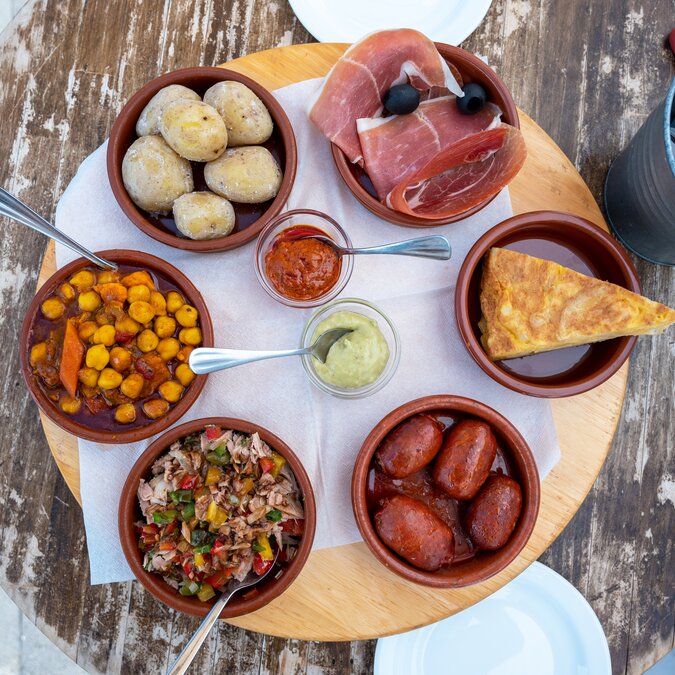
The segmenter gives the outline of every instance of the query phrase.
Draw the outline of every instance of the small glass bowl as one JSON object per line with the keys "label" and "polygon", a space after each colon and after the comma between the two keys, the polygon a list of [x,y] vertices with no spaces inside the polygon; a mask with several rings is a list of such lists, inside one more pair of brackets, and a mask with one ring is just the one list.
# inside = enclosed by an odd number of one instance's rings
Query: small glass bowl
{"label": "small glass bowl", "polygon": [[255,269],[258,280],[266,292],[277,301],[290,307],[301,308],[311,308],[325,304],[337,296],[345,287],[351,276],[353,268],[353,255],[342,256],[340,274],[336,283],[325,293],[315,298],[306,300],[298,300],[287,297],[279,293],[269,280],[265,267],[265,257],[277,235],[290,227],[306,225],[319,229],[339,245],[352,248],[352,242],[348,235],[340,225],[328,215],[318,211],[307,209],[300,209],[284,212],[274,219],[262,230],[257,240],[255,255]]}
{"label": "small glass bowl", "polygon": [[365,300],[353,298],[344,298],[335,301],[317,311],[309,320],[305,327],[301,339],[301,347],[306,348],[312,344],[312,338],[318,325],[332,314],[339,311],[348,311],[361,314],[376,321],[389,347],[389,359],[384,369],[377,379],[365,386],[353,389],[340,387],[327,383],[319,377],[314,368],[314,357],[307,355],[301,357],[303,366],[311,382],[318,388],[337,397],[349,399],[362,398],[373,394],[383,388],[392,378],[398,366],[400,358],[400,340],[397,328],[388,316],[378,308]]}

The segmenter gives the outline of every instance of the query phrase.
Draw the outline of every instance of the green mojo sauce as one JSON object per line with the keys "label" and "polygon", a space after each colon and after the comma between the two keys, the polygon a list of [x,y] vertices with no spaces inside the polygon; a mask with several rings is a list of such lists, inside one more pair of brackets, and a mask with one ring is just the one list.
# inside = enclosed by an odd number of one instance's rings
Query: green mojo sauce
{"label": "green mojo sauce", "polygon": [[385,368],[389,359],[389,347],[376,321],[358,313],[346,311],[338,311],[328,317],[317,326],[312,337],[312,343],[322,334],[329,330],[339,328],[352,329],[352,332],[345,335],[335,342],[329,350],[325,364],[313,359],[313,367],[319,378],[330,385],[351,389],[359,388],[372,383],[378,378]]}

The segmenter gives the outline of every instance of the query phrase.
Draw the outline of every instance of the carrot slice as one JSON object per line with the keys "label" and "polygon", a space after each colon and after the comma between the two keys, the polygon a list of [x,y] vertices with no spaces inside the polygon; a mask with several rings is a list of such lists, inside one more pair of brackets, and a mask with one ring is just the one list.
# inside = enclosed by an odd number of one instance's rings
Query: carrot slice
{"label": "carrot slice", "polygon": [[78,381],[78,372],[81,368],[84,355],[84,346],[79,338],[78,331],[72,319],[68,319],[65,332],[60,362],[59,375],[61,381],[70,396],[76,397]]}

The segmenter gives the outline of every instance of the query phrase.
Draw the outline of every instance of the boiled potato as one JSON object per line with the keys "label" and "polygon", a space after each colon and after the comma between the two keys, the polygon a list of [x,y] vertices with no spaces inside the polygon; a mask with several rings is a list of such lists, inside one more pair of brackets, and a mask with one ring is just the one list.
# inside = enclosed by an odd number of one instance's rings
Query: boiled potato
{"label": "boiled potato", "polygon": [[259,203],[267,201],[276,196],[280,188],[283,176],[281,169],[272,155],[266,148],[258,146],[247,146],[238,148],[227,149],[222,156],[214,161],[207,163],[204,169],[204,177],[209,188],[217,194],[233,202],[246,203]]}
{"label": "boiled potato", "polygon": [[220,113],[226,124],[228,135],[228,147],[260,144],[269,139],[273,130],[273,122],[268,110],[259,97],[244,84],[234,81],[225,81],[217,83],[207,90],[204,96],[204,102],[212,106]]}
{"label": "boiled potato", "polygon": [[188,161],[174,152],[161,136],[145,136],[136,140],[128,149],[122,162],[122,175],[125,188],[133,202],[142,209],[151,212],[166,214],[171,210],[173,203],[179,196],[193,191],[194,187],[191,167]]}
{"label": "boiled potato", "polygon": [[173,211],[176,226],[182,234],[192,239],[199,240],[210,239],[227,235],[233,230],[235,223],[235,213],[231,203],[227,200],[210,192],[193,192],[181,196],[174,202]]}
{"label": "boiled potato", "polygon": [[163,107],[160,119],[160,133],[172,149],[187,160],[202,162],[211,161],[219,157],[226,148],[228,140],[227,130],[223,119],[215,108],[200,101],[176,100]]}
{"label": "boiled potato", "polygon": [[156,93],[150,100],[141,113],[136,124],[136,132],[139,137],[149,135],[156,135],[160,133],[159,128],[159,121],[162,110],[165,105],[175,100],[183,99],[199,101],[201,100],[198,94],[192,90],[182,85],[174,84],[163,88]]}

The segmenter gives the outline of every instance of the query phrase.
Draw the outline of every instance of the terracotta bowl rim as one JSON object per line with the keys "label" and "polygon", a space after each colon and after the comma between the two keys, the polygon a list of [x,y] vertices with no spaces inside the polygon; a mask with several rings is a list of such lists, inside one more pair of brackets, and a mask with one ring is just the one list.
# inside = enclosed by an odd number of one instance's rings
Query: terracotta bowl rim
{"label": "terracotta bowl rim", "polygon": [[[122,211],[143,233],[166,245],[178,249],[199,252],[221,252],[237,248],[255,239],[266,224],[280,212],[287,201],[293,186],[297,169],[297,144],[291,123],[283,108],[272,93],[254,80],[236,71],[218,67],[197,66],[171,71],[149,81],[134,93],[124,106],[115,121],[111,130],[106,153],[107,172],[112,191]],[[133,117],[133,127],[145,104],[162,88],[172,84],[190,85],[195,78],[212,79],[216,81],[235,80],[247,86],[263,101],[280,133],[286,159],[281,187],[277,195],[262,216],[244,229],[227,236],[206,240],[194,240],[179,237],[156,226],[146,217],[145,212],[134,204],[124,187],[121,170],[121,159],[117,162],[116,157],[122,158],[126,149],[121,136],[122,127]]]}
{"label": "terracotta bowl rim", "polygon": [[[28,359],[28,337],[34,318],[40,310],[41,303],[62,282],[78,268],[96,266],[86,258],[78,258],[59,269],[44,282],[31,301],[24,317],[19,340],[19,352],[21,372],[31,396],[42,412],[60,428],[82,439],[107,444],[123,444],[143,440],[163,431],[180,419],[196,401],[206,382],[206,375],[197,376],[181,400],[163,417],[144,426],[118,432],[90,428],[75,421],[57,408],[45,395],[35,381]],[[215,343],[212,321],[205,302],[196,286],[180,271],[168,262],[145,252],[122,249],[110,249],[96,252],[99,256],[121,264],[129,264],[148,268],[159,273],[180,288],[186,299],[199,311],[203,345],[210,348]]]}
{"label": "terracotta bowl rim", "polygon": [[619,349],[611,360],[591,374],[576,379],[566,384],[555,384],[537,383],[504,370],[496,363],[490,360],[476,336],[469,318],[468,295],[471,282],[486,252],[504,237],[524,226],[535,225],[549,226],[559,233],[563,227],[584,234],[599,243],[612,259],[626,281],[624,288],[639,294],[641,290],[637,272],[628,255],[608,232],[589,220],[570,213],[548,210],[523,213],[504,220],[489,230],[477,240],[466,256],[459,271],[455,294],[455,315],[460,334],[466,348],[479,366],[495,381],[519,393],[544,398],[560,398],[584,393],[603,383],[616,373],[629,356],[637,341],[637,336],[617,338]]}
{"label": "terracotta bowl rim", "polygon": [[[366,544],[375,557],[387,568],[409,581],[426,586],[438,588],[458,588],[480,583],[497,574],[513,562],[528,542],[536,523],[540,502],[540,478],[534,457],[527,443],[516,427],[500,413],[483,403],[463,396],[441,394],[426,396],[405,403],[388,414],[377,424],[366,438],[356,458],[351,484],[352,506],[358,528]],[[455,569],[452,564],[447,572],[430,572],[419,569],[402,560],[381,541],[374,528],[366,503],[366,489],[367,477],[373,455],[384,438],[392,429],[406,419],[417,413],[446,410],[460,413],[486,421],[503,441],[510,458],[517,467],[523,496],[523,509],[515,531],[505,546],[497,551],[489,553],[482,566],[478,569],[463,571],[461,561]]]}
{"label": "terracotta bowl rim", "polygon": [[[350,163],[343,151],[336,145],[331,142],[331,151],[335,165],[345,184],[359,202],[374,214],[394,224],[408,227],[425,228],[450,224],[471,216],[486,207],[497,195],[501,190],[474,207],[449,218],[425,219],[398,212],[384,205],[360,185],[350,170]],[[520,128],[518,110],[510,92],[503,81],[491,67],[474,54],[458,47],[439,42],[434,43],[443,57],[451,60],[455,58],[480,70],[488,81],[499,91],[501,100],[496,102],[502,109],[502,120],[515,127]]]}
{"label": "terracotta bowl rim", "polygon": [[121,492],[118,513],[118,525],[120,540],[125,557],[135,576],[142,586],[158,600],[173,609],[194,616],[205,616],[217,598],[204,604],[197,599],[181,596],[158,575],[144,570],[142,566],[142,556],[138,548],[133,524],[140,516],[137,506],[137,486],[140,478],[147,476],[155,459],[166,451],[172,442],[183,436],[212,424],[248,433],[258,432],[261,438],[270,445],[288,461],[303,493],[305,512],[305,530],[296,554],[281,577],[253,597],[248,599],[236,595],[220,614],[219,619],[234,618],[261,608],[282,594],[296,578],[304,566],[311,551],[316,527],[316,504],[310,480],[300,460],[287,444],[274,434],[256,423],[236,418],[220,417],[208,417],[190,421],[173,428],[154,441],[137,459],[127,477]]}

